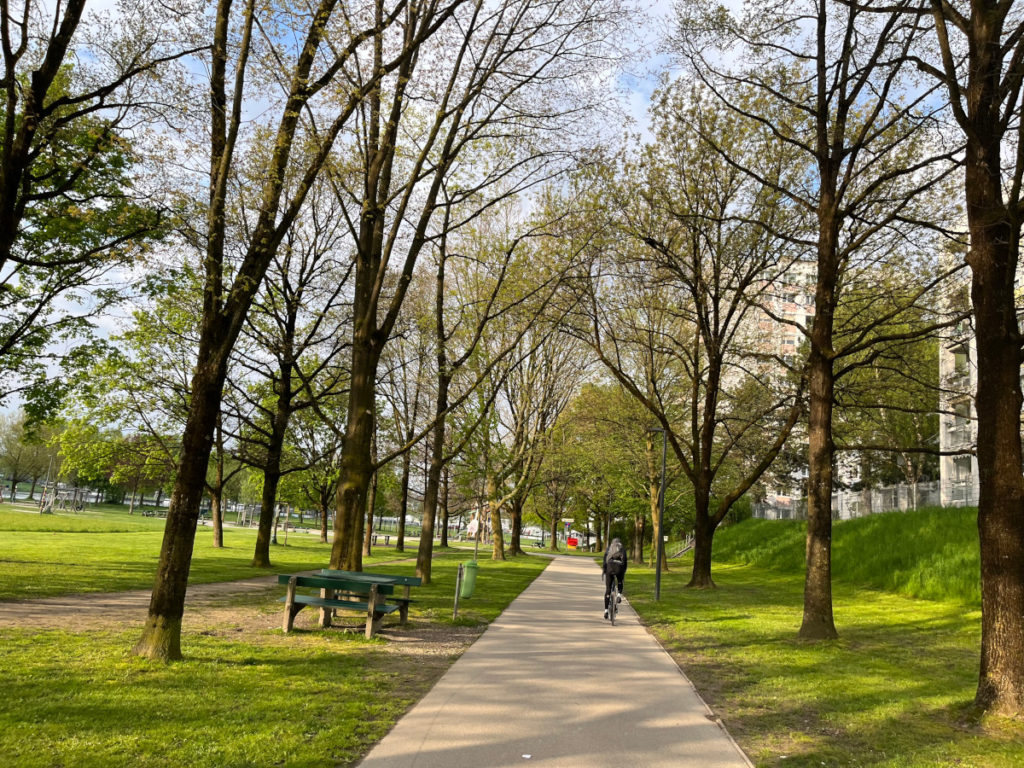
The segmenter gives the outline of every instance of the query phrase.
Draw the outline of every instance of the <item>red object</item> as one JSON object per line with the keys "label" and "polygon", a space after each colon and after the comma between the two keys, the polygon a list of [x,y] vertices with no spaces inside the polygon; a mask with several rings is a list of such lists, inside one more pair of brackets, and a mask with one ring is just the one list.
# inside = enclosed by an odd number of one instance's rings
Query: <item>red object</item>
{"label": "red object", "polygon": [[567,539],[567,545],[571,548],[576,548],[578,544],[578,539],[575,537],[571,537]]}

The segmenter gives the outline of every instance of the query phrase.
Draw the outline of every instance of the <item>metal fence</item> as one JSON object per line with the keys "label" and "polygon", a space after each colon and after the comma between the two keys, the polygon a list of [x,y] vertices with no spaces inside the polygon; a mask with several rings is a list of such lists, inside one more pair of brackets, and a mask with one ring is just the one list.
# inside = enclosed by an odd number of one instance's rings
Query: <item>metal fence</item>
{"label": "metal fence", "polygon": [[[832,494],[832,519],[843,520],[866,516],[871,514],[894,511],[904,511],[925,507],[941,506],[941,487],[938,481],[913,485],[896,485],[858,491],[840,491]],[[807,515],[807,497],[787,502],[762,502],[753,504],[753,517],[765,519],[790,519],[805,520]]]}

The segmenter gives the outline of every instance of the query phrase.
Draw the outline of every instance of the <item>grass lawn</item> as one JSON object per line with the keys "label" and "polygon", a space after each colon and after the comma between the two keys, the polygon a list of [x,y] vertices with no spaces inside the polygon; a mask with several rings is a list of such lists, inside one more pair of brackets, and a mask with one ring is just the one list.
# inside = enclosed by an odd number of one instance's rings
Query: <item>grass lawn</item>
{"label": "grass lawn", "polygon": [[[42,515],[8,511],[0,509],[0,599],[19,599],[91,592],[102,592],[152,588],[165,519],[128,516],[120,512],[108,513]],[[330,554],[330,544],[319,543],[319,535],[289,530],[286,547],[283,530],[278,531],[279,546],[271,546],[272,570],[255,569],[251,565],[256,535],[256,529],[224,527],[224,548],[213,548],[213,529],[208,525],[198,527],[190,574],[190,583],[208,583],[240,579],[260,575],[326,567]],[[416,541],[402,554],[393,547],[376,547],[367,565],[415,555]]]}
{"label": "grass lawn", "polygon": [[958,600],[933,601],[834,583],[834,608],[840,640],[812,645],[795,639],[802,617],[803,576],[745,564],[719,564],[712,569],[718,589],[702,591],[684,589],[693,563],[679,559],[662,579],[661,603],[653,603],[653,569],[630,568],[626,591],[644,621],[670,652],[757,766],[834,766],[1007,768],[1024,765],[1024,729],[1019,725],[991,719],[978,724],[970,709],[977,682],[981,611]]}
{"label": "grass lawn", "polygon": [[[415,589],[409,624],[368,641],[359,632],[302,628],[287,636],[280,632],[282,587],[269,588],[265,593],[227,598],[204,621],[187,619],[181,640],[186,661],[167,665],[137,658],[129,653],[142,627],[128,625],[119,630],[78,628],[70,615],[65,630],[0,629],[0,672],[4,694],[0,714],[0,764],[14,768],[65,766],[163,766],[188,768],[246,766],[345,766],[355,764],[432,685],[473,637],[538,575],[548,562],[540,558],[520,558],[502,563],[481,559],[475,595],[461,602],[459,619],[450,618],[457,565],[468,557],[466,551],[437,552],[431,585]],[[82,530],[80,521],[67,524],[75,531],[24,530],[11,515],[0,515],[0,534],[4,541],[0,563],[0,585],[7,597],[27,597],[24,581],[35,576],[60,587],[43,589],[47,594],[150,587],[161,531],[134,528],[153,521],[95,519]],[[212,550],[208,529],[200,529],[192,572],[205,582],[250,576],[252,532],[226,529],[227,550]],[[272,547],[275,572],[325,566],[327,546],[290,535],[288,547]],[[412,574],[412,562],[381,564],[397,557],[393,548],[374,557],[373,570]],[[118,533],[109,526],[130,524],[129,529]]]}

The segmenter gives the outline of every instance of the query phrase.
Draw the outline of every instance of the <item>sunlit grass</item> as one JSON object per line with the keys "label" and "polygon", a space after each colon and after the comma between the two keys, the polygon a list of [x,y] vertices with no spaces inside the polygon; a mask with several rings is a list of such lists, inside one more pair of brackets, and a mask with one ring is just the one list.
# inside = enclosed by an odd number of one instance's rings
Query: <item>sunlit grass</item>
{"label": "sunlit grass", "polygon": [[[976,721],[971,705],[977,683],[981,613],[956,583],[945,600],[928,600],[883,590],[884,584],[906,592],[913,579],[884,572],[900,557],[911,573],[943,556],[928,556],[920,541],[906,545],[913,556],[891,554],[909,537],[919,536],[942,548],[950,545],[954,561],[964,549],[956,526],[933,537],[921,530],[923,518],[896,517],[860,526],[837,525],[836,544],[837,575],[833,584],[835,617],[840,640],[812,644],[796,639],[802,616],[803,572],[787,566],[785,552],[803,538],[796,524],[745,523],[719,535],[735,561],[741,542],[750,542],[758,565],[716,562],[713,569],[717,590],[686,590],[692,560],[672,560],[670,573],[663,575],[660,604],[653,601],[653,571],[633,567],[626,581],[631,602],[758,766],[834,766],[1007,768],[1024,764],[1024,727],[1005,721]],[[840,565],[845,558],[861,559],[857,564]],[[779,562],[780,569],[764,567],[763,562]]]}
{"label": "sunlit grass", "polygon": [[[0,511],[0,599],[30,598],[78,593],[119,591],[152,587],[163,535],[164,519],[112,514],[77,515],[73,514],[42,515]],[[318,534],[289,530],[287,538],[281,528],[278,532],[278,544],[271,546],[271,569],[258,569],[251,566],[256,536],[256,529],[224,527],[224,548],[213,548],[213,528],[207,525],[198,527],[190,573],[190,583],[227,581],[280,572],[298,571],[326,567],[330,556],[330,544],[320,543]],[[415,542],[402,553],[395,552],[395,547],[376,547],[366,565],[415,556]]]}
{"label": "sunlit grass", "polygon": [[[0,763],[11,768],[48,768],[55,766],[214,768],[238,766],[346,766],[355,764],[404,712],[424,694],[455,658],[447,654],[422,654],[381,636],[372,640],[338,630],[299,630],[286,636],[277,629],[237,631],[233,626],[184,631],[181,644],[187,660],[169,665],[136,658],[129,653],[138,631],[66,631],[0,630],[0,676],[4,681],[4,702],[0,709]],[[459,626],[493,620],[548,564],[544,558],[519,558],[503,563],[481,559],[476,594],[460,603]],[[437,553],[431,586],[415,589],[410,627],[453,624],[451,613],[457,564],[466,559],[465,553]],[[280,588],[234,600],[239,610],[269,616],[273,627],[281,609]],[[410,573],[409,563],[383,566],[378,569]]]}
{"label": "sunlit grass", "polygon": [[[928,599],[952,599],[974,607],[980,605],[978,537],[975,508],[935,509],[880,514],[833,523],[833,575],[836,580]],[[794,521],[748,520],[739,525],[723,529],[715,537],[714,557],[716,562],[749,563],[786,573],[802,573],[804,568],[805,524]]]}

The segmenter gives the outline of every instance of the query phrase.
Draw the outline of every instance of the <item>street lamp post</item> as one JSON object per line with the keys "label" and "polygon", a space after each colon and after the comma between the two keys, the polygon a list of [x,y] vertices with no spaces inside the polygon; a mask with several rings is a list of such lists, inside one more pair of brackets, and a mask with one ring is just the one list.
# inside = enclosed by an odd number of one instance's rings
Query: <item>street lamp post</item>
{"label": "street lamp post", "polygon": [[663,529],[663,521],[665,490],[666,455],[667,449],[667,433],[663,427],[652,427],[647,432],[660,432],[663,437],[663,444],[661,468],[658,502],[657,541],[655,542],[656,554],[655,590],[654,597],[655,601],[660,601],[660,589],[662,565],[663,542],[664,538]]}

